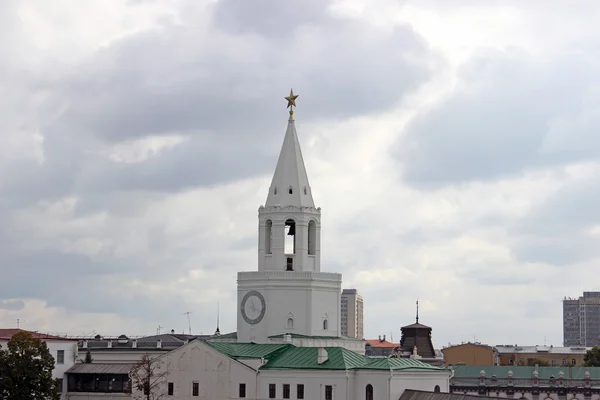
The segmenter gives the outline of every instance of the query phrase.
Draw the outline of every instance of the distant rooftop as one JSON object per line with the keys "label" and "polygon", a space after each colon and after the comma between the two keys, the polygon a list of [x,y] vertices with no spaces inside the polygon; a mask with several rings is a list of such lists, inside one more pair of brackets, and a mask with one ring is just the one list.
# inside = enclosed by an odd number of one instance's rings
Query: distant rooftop
{"label": "distant rooftop", "polygon": [[343,289],[342,294],[358,294],[358,290],[356,289]]}
{"label": "distant rooftop", "polygon": [[28,332],[35,338],[43,340],[59,341],[75,341],[75,339],[70,339],[66,337],[60,337],[34,331],[27,331],[22,329],[16,328],[12,328],[10,329],[0,329],[0,340],[10,340],[14,334],[21,332]]}

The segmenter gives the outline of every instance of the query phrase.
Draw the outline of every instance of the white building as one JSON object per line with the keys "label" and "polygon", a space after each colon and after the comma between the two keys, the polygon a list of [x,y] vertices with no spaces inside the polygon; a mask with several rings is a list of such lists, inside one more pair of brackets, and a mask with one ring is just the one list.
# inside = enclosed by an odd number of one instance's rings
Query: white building
{"label": "white building", "polygon": [[[70,339],[34,332],[29,332],[32,336],[45,342],[49,350],[55,361],[55,366],[53,372],[53,378],[60,380],[61,392],[62,392],[61,399],[65,399],[66,387],[65,376],[65,372],[71,368],[75,364],[77,357],[77,341]],[[6,345],[13,335],[24,330],[18,329],[0,329],[0,346],[6,350]]]}
{"label": "white building", "polygon": [[[364,356],[364,340],[342,336],[340,326],[341,274],[321,272],[320,254],[321,246],[321,209],[315,207],[301,152],[291,110],[283,144],[265,205],[259,208],[258,270],[238,273],[238,304],[237,333],[215,336],[202,340],[196,339],[154,359],[165,374],[158,389],[168,399],[299,399],[350,400],[399,399],[405,389],[449,392],[450,371],[432,366],[412,358],[370,358]],[[133,364],[78,364],[69,373],[69,394],[72,400],[90,399],[90,390],[110,392],[104,399],[131,397],[131,383],[125,380]],[[292,106],[296,97],[291,93],[287,99]]]}
{"label": "white building", "polygon": [[362,339],[364,339],[364,326],[363,322],[364,318],[363,312],[364,308],[362,296],[358,293],[357,289],[343,289],[341,296],[341,334],[345,336]]}

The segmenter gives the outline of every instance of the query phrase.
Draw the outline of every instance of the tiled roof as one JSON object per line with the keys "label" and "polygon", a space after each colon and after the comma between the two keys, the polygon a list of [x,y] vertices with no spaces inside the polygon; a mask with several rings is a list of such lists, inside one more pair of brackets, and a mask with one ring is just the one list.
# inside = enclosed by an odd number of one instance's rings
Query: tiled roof
{"label": "tiled roof", "polygon": [[261,369],[299,369],[322,370],[378,369],[385,370],[441,370],[440,368],[434,367],[417,360],[401,358],[394,359],[384,358],[374,358],[366,357],[350,350],[340,347],[326,347],[327,355],[327,360],[320,364],[318,362],[318,354],[319,348],[315,347],[299,347],[291,346],[275,354]]}
{"label": "tiled roof", "polygon": [[369,346],[375,348],[393,348],[398,347],[398,344],[392,343],[384,340],[374,339],[372,340],[365,340],[366,344],[364,345]]}
{"label": "tiled roof", "polygon": [[15,328],[9,329],[0,329],[0,340],[10,340],[14,334],[21,332],[28,332],[35,338],[45,340],[50,340],[71,341],[76,341],[68,338],[50,335],[37,332],[29,331],[24,330]]}
{"label": "tiled roof", "polygon": [[266,344],[244,343],[218,342],[206,342],[208,345],[221,353],[233,358],[261,358],[266,357],[282,349],[290,347],[292,346],[288,344]]}
{"label": "tiled roof", "polygon": [[[454,372],[454,378],[476,378],[480,377],[480,372],[484,370],[488,379],[495,375],[498,378],[508,378],[508,371],[513,371],[513,378],[532,378],[536,367],[534,366],[468,366],[463,365],[450,367]],[[600,379],[600,367],[582,367],[559,366],[555,367],[537,367],[538,377],[542,379],[553,377],[558,378],[561,370],[564,374],[565,379],[585,379],[585,371],[590,372],[590,378],[595,379]]]}

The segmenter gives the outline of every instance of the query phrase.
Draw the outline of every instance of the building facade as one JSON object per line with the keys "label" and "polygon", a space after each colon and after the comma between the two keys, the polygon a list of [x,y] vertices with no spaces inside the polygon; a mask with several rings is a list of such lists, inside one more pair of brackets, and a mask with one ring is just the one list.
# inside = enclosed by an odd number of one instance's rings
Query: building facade
{"label": "building facade", "polygon": [[363,309],[364,309],[362,296],[358,293],[357,289],[343,289],[341,296],[341,334],[345,336],[362,339],[364,338]]}
{"label": "building facade", "polygon": [[529,346],[507,345],[497,345],[495,348],[498,354],[500,366],[508,366],[512,365],[521,366],[532,366],[541,362],[546,363],[550,366],[559,366],[563,367],[568,366],[583,366],[585,353],[590,348],[582,347],[566,347],[544,346]]}
{"label": "building facade", "polygon": [[484,366],[492,366],[499,365],[500,361],[499,355],[497,349],[493,347],[479,343],[464,343],[459,345],[449,346],[442,349],[442,352],[444,356],[444,361],[446,365],[461,365]]}
{"label": "building facade", "polygon": [[596,345],[600,345],[600,292],[584,292],[582,297],[576,298],[564,298],[563,303],[563,346],[579,346],[592,347]]}

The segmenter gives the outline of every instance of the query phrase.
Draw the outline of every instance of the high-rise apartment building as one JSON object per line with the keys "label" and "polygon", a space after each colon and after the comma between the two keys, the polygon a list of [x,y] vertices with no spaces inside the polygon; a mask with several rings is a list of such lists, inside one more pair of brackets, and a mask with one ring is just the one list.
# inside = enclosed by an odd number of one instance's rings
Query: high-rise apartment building
{"label": "high-rise apartment building", "polygon": [[600,292],[584,292],[582,297],[576,298],[569,298],[565,297],[563,301],[563,342],[564,346],[581,346],[590,347],[600,344]]}
{"label": "high-rise apartment building", "polygon": [[364,338],[363,313],[363,298],[358,293],[357,289],[343,289],[341,296],[341,334],[345,336],[362,339]]}

